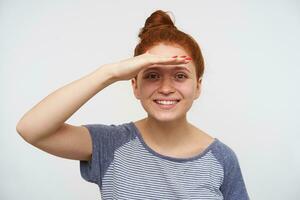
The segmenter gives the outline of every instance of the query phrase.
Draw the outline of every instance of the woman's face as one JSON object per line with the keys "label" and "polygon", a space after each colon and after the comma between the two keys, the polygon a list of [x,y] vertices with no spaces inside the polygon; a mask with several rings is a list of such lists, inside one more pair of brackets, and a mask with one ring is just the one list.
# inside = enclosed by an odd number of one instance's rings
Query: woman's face
{"label": "woman's face", "polygon": [[[140,100],[143,107],[148,114],[148,117],[154,118],[159,121],[171,121],[187,117],[186,114],[192,105],[193,101],[199,97],[200,91],[201,81],[197,80],[195,67],[192,61],[187,64],[177,66],[157,65],[153,65],[140,71],[137,76],[137,80],[132,79],[132,86],[136,98]],[[162,43],[152,47],[148,51],[149,53],[169,57],[176,56],[185,56],[190,57],[184,49],[174,45],[167,45]]]}

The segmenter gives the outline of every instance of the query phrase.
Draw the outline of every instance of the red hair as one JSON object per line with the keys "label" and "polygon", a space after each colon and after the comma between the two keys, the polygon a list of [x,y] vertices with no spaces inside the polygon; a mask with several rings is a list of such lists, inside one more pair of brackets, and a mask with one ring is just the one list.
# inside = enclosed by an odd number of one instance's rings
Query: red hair
{"label": "red hair", "polygon": [[140,40],[135,48],[134,53],[134,57],[142,54],[152,47],[160,43],[163,43],[169,45],[178,45],[184,49],[189,55],[192,59],[195,65],[196,69],[196,73],[197,79],[201,78],[204,72],[204,60],[199,46],[197,42],[189,35],[177,29],[170,17],[167,13],[161,10],[157,10],[150,15],[147,19],[144,26],[140,31],[138,37],[139,35]]}

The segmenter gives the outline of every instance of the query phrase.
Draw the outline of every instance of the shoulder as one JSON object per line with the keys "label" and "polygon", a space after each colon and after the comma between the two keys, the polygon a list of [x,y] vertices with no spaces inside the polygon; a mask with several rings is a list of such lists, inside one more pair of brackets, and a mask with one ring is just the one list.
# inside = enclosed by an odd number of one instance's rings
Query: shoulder
{"label": "shoulder", "polygon": [[216,138],[215,137],[216,142],[215,149],[214,147],[214,152],[217,154],[219,154],[224,157],[232,156],[236,154],[235,153],[233,149],[228,145],[222,142],[220,139]]}
{"label": "shoulder", "polygon": [[216,140],[215,143],[214,148],[212,148],[212,152],[214,156],[223,167],[223,169],[225,173],[226,174],[231,173],[229,172],[237,168],[238,170],[239,166],[239,163],[238,158],[235,152],[231,147],[226,144],[225,144],[217,138],[214,140]]}
{"label": "shoulder", "polygon": [[220,140],[217,138],[215,138],[215,145],[212,151],[215,156],[223,165],[227,165],[231,163],[235,163],[239,161],[238,160],[237,156],[235,152],[231,147],[224,143]]}
{"label": "shoulder", "polygon": [[88,124],[82,125],[88,129],[93,139],[108,139],[112,141],[123,141],[130,139],[134,137],[134,127],[133,127],[131,122],[127,122],[129,123],[115,124]]}
{"label": "shoulder", "polygon": [[100,133],[100,132],[104,134],[105,133],[111,133],[109,134],[117,133],[121,133],[132,132],[132,127],[130,121],[129,123],[115,124],[102,124],[98,123],[90,124],[85,124],[81,126],[87,127],[89,131],[96,132]]}

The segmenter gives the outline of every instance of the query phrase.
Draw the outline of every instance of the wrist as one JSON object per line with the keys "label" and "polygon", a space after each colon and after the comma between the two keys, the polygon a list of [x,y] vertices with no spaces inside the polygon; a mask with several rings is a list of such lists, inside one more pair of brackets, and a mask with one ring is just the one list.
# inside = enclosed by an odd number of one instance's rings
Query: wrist
{"label": "wrist", "polygon": [[117,74],[115,70],[116,68],[116,66],[111,66],[116,64],[105,64],[101,66],[99,70],[102,71],[99,73],[104,74],[105,74],[105,75],[108,79],[110,81],[114,82],[119,80]]}

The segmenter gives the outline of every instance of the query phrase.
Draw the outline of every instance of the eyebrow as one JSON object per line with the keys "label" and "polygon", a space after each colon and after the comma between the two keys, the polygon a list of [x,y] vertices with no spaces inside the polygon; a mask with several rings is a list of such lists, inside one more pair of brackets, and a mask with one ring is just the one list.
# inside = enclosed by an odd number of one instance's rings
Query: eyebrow
{"label": "eyebrow", "polygon": [[[178,70],[184,70],[189,72],[190,73],[192,72],[186,67],[174,66],[176,67],[171,67],[167,66],[169,67],[164,67],[164,68],[168,68]],[[147,69],[142,73],[144,73],[150,70],[156,70],[161,71],[161,68],[163,68],[163,67],[151,67]]]}

